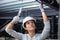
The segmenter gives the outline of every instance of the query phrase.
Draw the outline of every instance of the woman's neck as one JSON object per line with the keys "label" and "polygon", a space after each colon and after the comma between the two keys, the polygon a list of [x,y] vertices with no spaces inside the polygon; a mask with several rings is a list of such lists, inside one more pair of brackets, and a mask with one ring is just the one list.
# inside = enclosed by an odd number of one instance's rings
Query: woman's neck
{"label": "woman's neck", "polygon": [[33,37],[35,35],[35,31],[28,31],[29,36]]}

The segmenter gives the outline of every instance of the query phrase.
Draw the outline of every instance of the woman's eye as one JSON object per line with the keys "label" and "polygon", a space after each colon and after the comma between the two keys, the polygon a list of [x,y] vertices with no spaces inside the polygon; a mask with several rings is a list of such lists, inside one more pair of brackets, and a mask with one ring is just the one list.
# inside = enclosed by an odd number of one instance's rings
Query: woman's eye
{"label": "woman's eye", "polygon": [[30,24],[34,23],[32,20],[31,22],[27,22],[26,24]]}
{"label": "woman's eye", "polygon": [[29,24],[29,23],[30,22],[26,23]]}
{"label": "woman's eye", "polygon": [[29,24],[29,23],[28,22],[28,24]]}
{"label": "woman's eye", "polygon": [[35,22],[30,22],[33,23]]}

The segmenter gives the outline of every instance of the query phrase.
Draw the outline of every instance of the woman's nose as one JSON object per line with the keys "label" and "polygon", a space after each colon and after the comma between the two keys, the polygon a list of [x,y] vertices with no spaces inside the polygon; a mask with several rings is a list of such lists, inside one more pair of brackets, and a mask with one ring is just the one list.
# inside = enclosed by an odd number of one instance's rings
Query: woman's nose
{"label": "woman's nose", "polygon": [[30,24],[31,25],[33,25],[32,21]]}

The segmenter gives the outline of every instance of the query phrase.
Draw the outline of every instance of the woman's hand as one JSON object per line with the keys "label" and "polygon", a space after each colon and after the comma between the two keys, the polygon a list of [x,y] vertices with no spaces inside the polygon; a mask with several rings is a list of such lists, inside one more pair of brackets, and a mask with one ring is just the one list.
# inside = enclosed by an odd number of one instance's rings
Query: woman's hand
{"label": "woman's hand", "polygon": [[43,4],[41,3],[39,3],[39,9],[42,11],[40,12],[44,12]]}
{"label": "woman's hand", "polygon": [[10,22],[13,24],[17,24],[19,21],[19,16],[14,16],[12,21]]}

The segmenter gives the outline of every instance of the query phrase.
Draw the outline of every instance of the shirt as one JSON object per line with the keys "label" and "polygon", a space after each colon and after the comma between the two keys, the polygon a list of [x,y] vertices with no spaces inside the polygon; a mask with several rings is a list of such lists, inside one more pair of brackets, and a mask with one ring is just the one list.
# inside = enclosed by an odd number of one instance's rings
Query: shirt
{"label": "shirt", "polygon": [[20,40],[43,40],[48,36],[50,29],[50,22],[48,21],[46,22],[44,22],[44,28],[42,32],[43,33],[37,34],[36,34],[32,37],[29,36],[29,34],[24,34],[17,32],[12,29],[9,29],[6,27],[5,31],[10,35],[13,37],[14,37]]}

